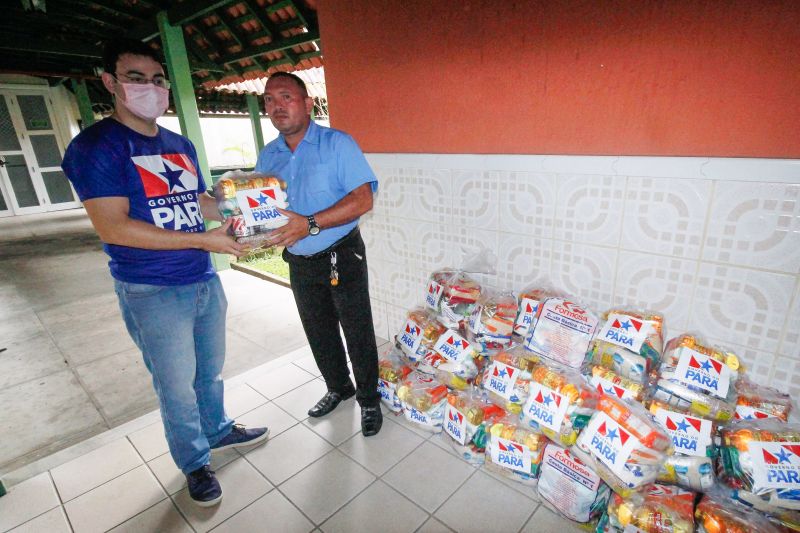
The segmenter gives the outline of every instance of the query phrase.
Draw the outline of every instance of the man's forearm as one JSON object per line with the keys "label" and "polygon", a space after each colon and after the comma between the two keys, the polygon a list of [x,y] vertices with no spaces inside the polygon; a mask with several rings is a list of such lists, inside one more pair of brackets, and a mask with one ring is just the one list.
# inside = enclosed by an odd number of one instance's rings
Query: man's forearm
{"label": "man's forearm", "polygon": [[367,183],[358,187],[335,204],[329,208],[315,214],[315,220],[322,229],[343,225],[361,216],[371,210],[373,205],[373,197],[371,184]]}
{"label": "man's forearm", "polygon": [[203,233],[192,233],[163,229],[135,219],[127,218],[127,220],[118,222],[105,228],[101,233],[98,227],[98,232],[102,240],[108,244],[113,244],[131,247],[156,250],[174,250],[195,248],[204,250]]}

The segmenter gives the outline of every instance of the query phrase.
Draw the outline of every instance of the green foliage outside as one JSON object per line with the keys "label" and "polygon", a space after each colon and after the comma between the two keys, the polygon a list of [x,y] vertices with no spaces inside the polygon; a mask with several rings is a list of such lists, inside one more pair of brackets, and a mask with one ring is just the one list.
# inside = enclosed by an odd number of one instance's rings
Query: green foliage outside
{"label": "green foliage outside", "polygon": [[281,254],[284,248],[271,248],[248,256],[237,261],[239,264],[265,272],[287,280],[289,279],[289,271],[288,264],[282,259]]}

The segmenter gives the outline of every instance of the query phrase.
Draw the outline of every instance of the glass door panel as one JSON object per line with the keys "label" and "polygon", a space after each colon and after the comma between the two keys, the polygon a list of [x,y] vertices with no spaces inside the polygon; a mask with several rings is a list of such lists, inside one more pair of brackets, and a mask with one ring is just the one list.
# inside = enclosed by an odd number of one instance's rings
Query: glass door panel
{"label": "glass door panel", "polygon": [[41,205],[36,190],[33,180],[28,170],[24,156],[20,155],[9,155],[5,156],[6,161],[5,168],[7,174],[15,197],[19,208],[24,208],[37,207]]}
{"label": "glass door panel", "polygon": [[71,185],[63,171],[59,170],[52,171],[46,171],[42,172],[42,176],[49,199],[52,204],[57,204],[76,201],[72,190]]}

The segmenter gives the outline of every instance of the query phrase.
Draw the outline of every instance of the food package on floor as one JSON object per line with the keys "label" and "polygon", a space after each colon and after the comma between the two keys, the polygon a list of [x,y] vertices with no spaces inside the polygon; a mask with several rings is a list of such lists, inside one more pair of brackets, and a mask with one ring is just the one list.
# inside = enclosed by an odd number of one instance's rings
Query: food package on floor
{"label": "food package on floor", "polygon": [[613,370],[601,365],[594,364],[590,366],[589,383],[601,394],[611,395],[620,399],[631,400],[641,402],[644,398],[646,391],[646,385],[619,375]]}
{"label": "food package on floor", "polygon": [[420,372],[414,371],[397,386],[396,392],[401,401],[405,418],[410,422],[428,431],[437,432],[441,431],[444,417],[447,393],[447,387],[439,383],[431,376]]}
{"label": "food package on floor", "polygon": [[721,492],[705,493],[695,508],[696,533],[786,533],[788,529],[772,522],[765,516],[754,510],[741,506]]}
{"label": "food package on floor", "polygon": [[394,413],[399,414],[402,410],[402,405],[400,399],[396,393],[396,389],[399,382],[403,380],[412,372],[412,368],[407,364],[402,356],[402,352],[393,346],[391,349],[379,357],[378,366],[379,377],[378,382],[378,391],[381,396],[381,400],[386,407]]}
{"label": "food package on floor", "polygon": [[473,382],[483,364],[483,360],[473,344],[457,331],[447,329],[439,337],[434,344],[433,349],[424,360],[420,362],[420,366],[431,367],[438,380],[452,389],[463,390]]}
{"label": "food package on floor", "polygon": [[498,420],[503,418],[506,414],[503,409],[483,399],[478,395],[470,392],[452,392],[448,394],[442,436],[463,459],[474,465],[483,465],[485,457],[485,451],[488,439],[487,426]]}
{"label": "food package on floor", "polygon": [[736,383],[736,391],[738,395],[735,409],[735,419],[753,419],[776,418],[787,423],[793,404],[791,396],[773,388],[757,384],[745,376],[741,376]]}
{"label": "food package on floor", "polygon": [[288,206],[286,194],[286,183],[275,176],[251,172],[231,171],[225,173],[212,189],[219,212],[225,220],[232,219],[229,232],[240,243],[249,245],[253,251],[265,247],[273,230],[288,224],[288,218],[278,212],[276,208],[286,209]]}
{"label": "food package on floor", "polygon": [[606,395],[600,397],[597,402],[597,410],[592,416],[587,426],[581,433],[572,449],[573,453],[597,472],[609,485],[616,492],[625,498],[632,497],[643,490],[646,485],[655,481],[657,475],[668,456],[672,453],[671,439],[651,418],[643,406]]}
{"label": "food package on floor", "polygon": [[588,523],[598,518],[604,512],[610,493],[609,487],[594,471],[571,454],[569,450],[552,443],[547,443],[541,465],[537,489],[540,497],[547,507],[570,520],[582,523]]}
{"label": "food package on floor", "polygon": [[452,278],[457,274],[457,270],[446,268],[434,271],[429,277],[425,292],[425,302],[424,307],[434,313],[438,314],[440,310],[440,304],[444,294],[444,290],[448,280]]}
{"label": "food package on floor", "polygon": [[486,427],[490,438],[485,451],[485,468],[500,475],[530,486],[535,486],[547,438],[539,432],[519,422],[517,415],[509,414],[504,418]]}
{"label": "food package on floor", "polygon": [[517,310],[517,304],[516,299],[511,291],[500,291],[495,289],[484,287],[469,319],[468,334],[469,339],[484,356],[509,347],[512,343],[512,336]]}
{"label": "food package on floor", "polygon": [[725,495],[741,506],[750,509],[754,509],[762,513],[772,522],[789,531],[797,532],[800,531],[800,511],[778,507],[770,503],[769,498],[763,498],[745,490],[739,490],[724,486],[718,485],[716,491],[723,491]]}
{"label": "food package on floor", "polygon": [[666,345],[658,377],[672,380],[704,394],[735,404],[736,398],[735,383],[738,379],[741,368],[738,356],[730,350],[719,347],[714,347],[694,334],[687,333],[672,339]]}
{"label": "food package on floor", "polygon": [[721,427],[720,461],[719,480],[743,494],[749,492],[773,507],[783,509],[800,510],[800,425],[784,423],[776,418],[743,420]]}
{"label": "food package on floor", "polygon": [[439,307],[439,320],[447,327],[453,329],[464,329],[476,305],[481,292],[481,286],[465,272],[457,271],[443,281],[443,293]]}
{"label": "food package on floor", "polygon": [[694,502],[696,497],[695,493],[675,487],[658,484],[648,485],[643,501],[636,501],[626,500],[617,494],[613,494],[610,499],[602,530],[611,533],[628,533],[632,532],[651,533],[694,533]]}
{"label": "food package on floor", "polygon": [[588,423],[595,410],[599,394],[591,388],[577,371],[554,363],[541,362],[532,368],[528,396],[521,414],[521,420],[530,426],[538,429],[553,441],[565,447],[575,444],[579,433]]}
{"label": "food package on floor", "polygon": [[517,316],[514,325],[514,334],[523,339],[527,338],[531,328],[535,324],[539,306],[545,299],[558,296],[565,296],[560,292],[545,281],[526,288],[522,290],[518,296],[518,305]]}
{"label": "food package on floor", "polygon": [[734,417],[735,405],[712,395],[705,394],[703,391],[689,387],[678,382],[668,379],[659,379],[654,385],[651,391],[652,397],[665,405],[703,418],[707,418],[719,422],[729,421]]}
{"label": "food package on floor", "polygon": [[[396,344],[412,363],[418,363],[424,360],[433,350],[434,345],[446,328],[438,322],[435,314],[425,309],[417,308],[408,312],[406,322],[400,332],[396,337]],[[433,372],[432,368],[429,373]]]}
{"label": "food package on floor", "polygon": [[593,364],[601,365],[614,371],[617,375],[642,384],[647,383],[650,372],[654,371],[660,362],[663,350],[664,319],[660,313],[635,311],[623,309],[612,309],[603,314],[597,334],[589,349],[589,359]]}
{"label": "food package on floor", "polygon": [[717,432],[716,422],[710,419],[693,416],[685,410],[676,408],[652,398],[646,401],[651,414],[672,439],[674,455],[668,457],[658,476],[658,481],[677,485],[693,491],[704,492],[710,489],[715,483],[714,460],[717,456],[717,448],[713,439]]}
{"label": "food package on floor", "polygon": [[572,368],[581,368],[587,356],[587,349],[595,334],[598,323],[598,317],[591,311],[565,298],[554,297],[546,299],[538,308],[536,323],[530,331],[525,343],[527,349],[540,356]]}
{"label": "food package on floor", "polygon": [[490,357],[485,367],[480,384],[493,402],[510,412],[519,414],[528,396],[529,383],[532,369],[539,360],[537,356],[521,348],[516,348],[506,351],[502,351]]}

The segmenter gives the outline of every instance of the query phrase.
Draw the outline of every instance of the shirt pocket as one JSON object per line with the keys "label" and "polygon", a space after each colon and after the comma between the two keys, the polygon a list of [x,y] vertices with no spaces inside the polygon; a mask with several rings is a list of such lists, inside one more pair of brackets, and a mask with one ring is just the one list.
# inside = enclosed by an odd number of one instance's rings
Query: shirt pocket
{"label": "shirt pocket", "polygon": [[338,200],[337,193],[340,188],[336,171],[336,163],[332,161],[326,162],[311,163],[304,168],[304,172],[300,179],[302,180],[301,187],[305,193],[320,201],[325,201],[329,203],[334,203]]}

